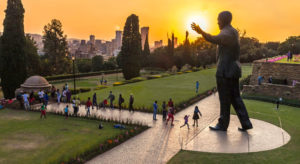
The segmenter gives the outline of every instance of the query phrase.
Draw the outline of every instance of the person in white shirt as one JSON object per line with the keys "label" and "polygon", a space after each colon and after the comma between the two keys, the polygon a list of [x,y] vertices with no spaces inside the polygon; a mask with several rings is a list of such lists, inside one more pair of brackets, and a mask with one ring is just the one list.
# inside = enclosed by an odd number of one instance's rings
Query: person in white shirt
{"label": "person in white shirt", "polygon": [[29,98],[29,96],[26,92],[21,96],[23,97],[24,105],[25,110],[30,110],[30,106],[28,98]]}
{"label": "person in white shirt", "polygon": [[44,93],[41,89],[38,93],[39,98],[40,102],[41,104],[42,102],[44,97]]}

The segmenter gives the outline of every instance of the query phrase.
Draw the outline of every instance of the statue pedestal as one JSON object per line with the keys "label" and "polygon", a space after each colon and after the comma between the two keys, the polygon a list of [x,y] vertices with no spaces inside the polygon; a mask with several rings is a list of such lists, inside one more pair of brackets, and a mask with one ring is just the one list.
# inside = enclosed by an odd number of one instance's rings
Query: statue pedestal
{"label": "statue pedestal", "polygon": [[[184,146],[184,150],[188,150],[205,152],[224,153],[239,153],[256,152],[269,150],[277,148],[282,146],[289,142],[290,138],[291,138],[289,134],[281,128],[269,123],[260,120],[250,119],[253,125],[253,129],[249,130],[246,132],[241,132],[236,128],[240,127],[240,123],[236,115],[231,115],[230,125],[226,132],[220,131],[211,131],[208,126],[203,130],[192,140]],[[218,122],[216,120],[210,125],[214,125]]]}

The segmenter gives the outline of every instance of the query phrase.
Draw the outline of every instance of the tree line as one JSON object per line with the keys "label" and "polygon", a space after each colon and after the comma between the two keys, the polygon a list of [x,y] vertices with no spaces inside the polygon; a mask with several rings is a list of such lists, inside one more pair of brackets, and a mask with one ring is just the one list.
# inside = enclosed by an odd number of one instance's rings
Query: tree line
{"label": "tree line", "polygon": [[[62,24],[59,20],[54,19],[48,24],[44,26],[43,33],[43,39],[45,56],[38,56],[36,44],[30,36],[26,36],[24,30],[24,16],[25,10],[21,0],[8,0],[3,24],[4,28],[3,33],[0,39],[0,74],[2,90],[5,98],[13,98],[15,90],[24,82],[26,78],[32,75],[41,75],[45,76],[72,73],[72,61],[68,50],[67,37],[64,33],[62,28]],[[121,51],[116,58],[112,58],[105,62],[101,56],[97,56],[92,59],[75,60],[76,67],[76,71],[83,72],[106,70],[121,68],[125,79],[130,79],[139,76],[140,69],[148,67],[162,68],[168,70],[175,66],[180,69],[187,64],[193,67],[198,67],[208,65],[216,62],[216,45],[207,42],[201,37],[191,43],[189,40],[189,34],[187,31],[184,43],[175,48],[174,45],[174,33],[168,40],[167,46],[155,49],[151,54],[147,35],[144,45],[144,49],[142,49],[141,42],[141,35],[139,31],[139,19],[137,15],[133,14],[127,18],[124,28]],[[293,53],[300,53],[300,36],[292,36],[282,43],[274,42],[261,43],[258,39],[246,36],[246,32],[240,32],[241,53],[240,58],[241,62],[248,63],[258,59],[265,58],[287,53],[289,50]]]}

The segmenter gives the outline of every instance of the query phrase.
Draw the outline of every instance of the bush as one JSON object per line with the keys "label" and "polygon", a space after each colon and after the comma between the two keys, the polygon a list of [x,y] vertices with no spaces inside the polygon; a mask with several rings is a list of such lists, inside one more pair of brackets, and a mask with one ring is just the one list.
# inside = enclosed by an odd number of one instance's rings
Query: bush
{"label": "bush", "polygon": [[141,77],[136,77],[129,80],[129,81],[133,83],[136,82],[138,82],[146,80],[145,78]]}
{"label": "bush", "polygon": [[248,76],[240,81],[240,90],[243,90],[243,86],[245,85],[249,85],[250,83],[250,81],[251,75]]}
{"label": "bush", "polygon": [[118,86],[123,85],[128,83],[122,82],[116,82],[112,84],[114,85],[112,86]]}
{"label": "bush", "polygon": [[161,78],[163,76],[161,75],[151,75],[147,76],[148,81],[150,79],[154,79]]}
{"label": "bush", "polygon": [[[278,99],[278,97],[267,96],[256,94],[247,94],[243,93],[242,96],[242,98],[253,100],[257,100],[266,102],[275,103]],[[290,106],[299,107],[300,107],[300,102],[297,100],[287,99],[283,98],[281,104]]]}
{"label": "bush", "polygon": [[80,88],[80,92],[82,93],[91,91],[91,88]]}
{"label": "bush", "polygon": [[104,89],[109,87],[105,85],[98,85],[97,87],[92,90],[99,90]]}
{"label": "bush", "polygon": [[177,74],[183,74],[183,72],[177,72]]}
{"label": "bush", "polygon": [[70,89],[72,95],[80,93],[80,89],[75,89],[77,90],[74,89]]}

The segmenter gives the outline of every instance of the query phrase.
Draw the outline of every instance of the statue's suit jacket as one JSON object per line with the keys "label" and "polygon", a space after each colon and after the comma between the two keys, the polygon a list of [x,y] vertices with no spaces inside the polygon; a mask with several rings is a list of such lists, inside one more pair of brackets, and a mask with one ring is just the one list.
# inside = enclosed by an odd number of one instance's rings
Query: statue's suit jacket
{"label": "statue's suit jacket", "polygon": [[218,45],[217,52],[217,70],[216,75],[217,77],[228,78],[240,78],[241,76],[241,65],[239,61],[240,51],[239,40],[239,36],[238,31],[231,26],[232,25],[226,25],[221,31],[218,35],[214,36],[207,33],[203,33],[202,35],[206,40],[210,42]]}

